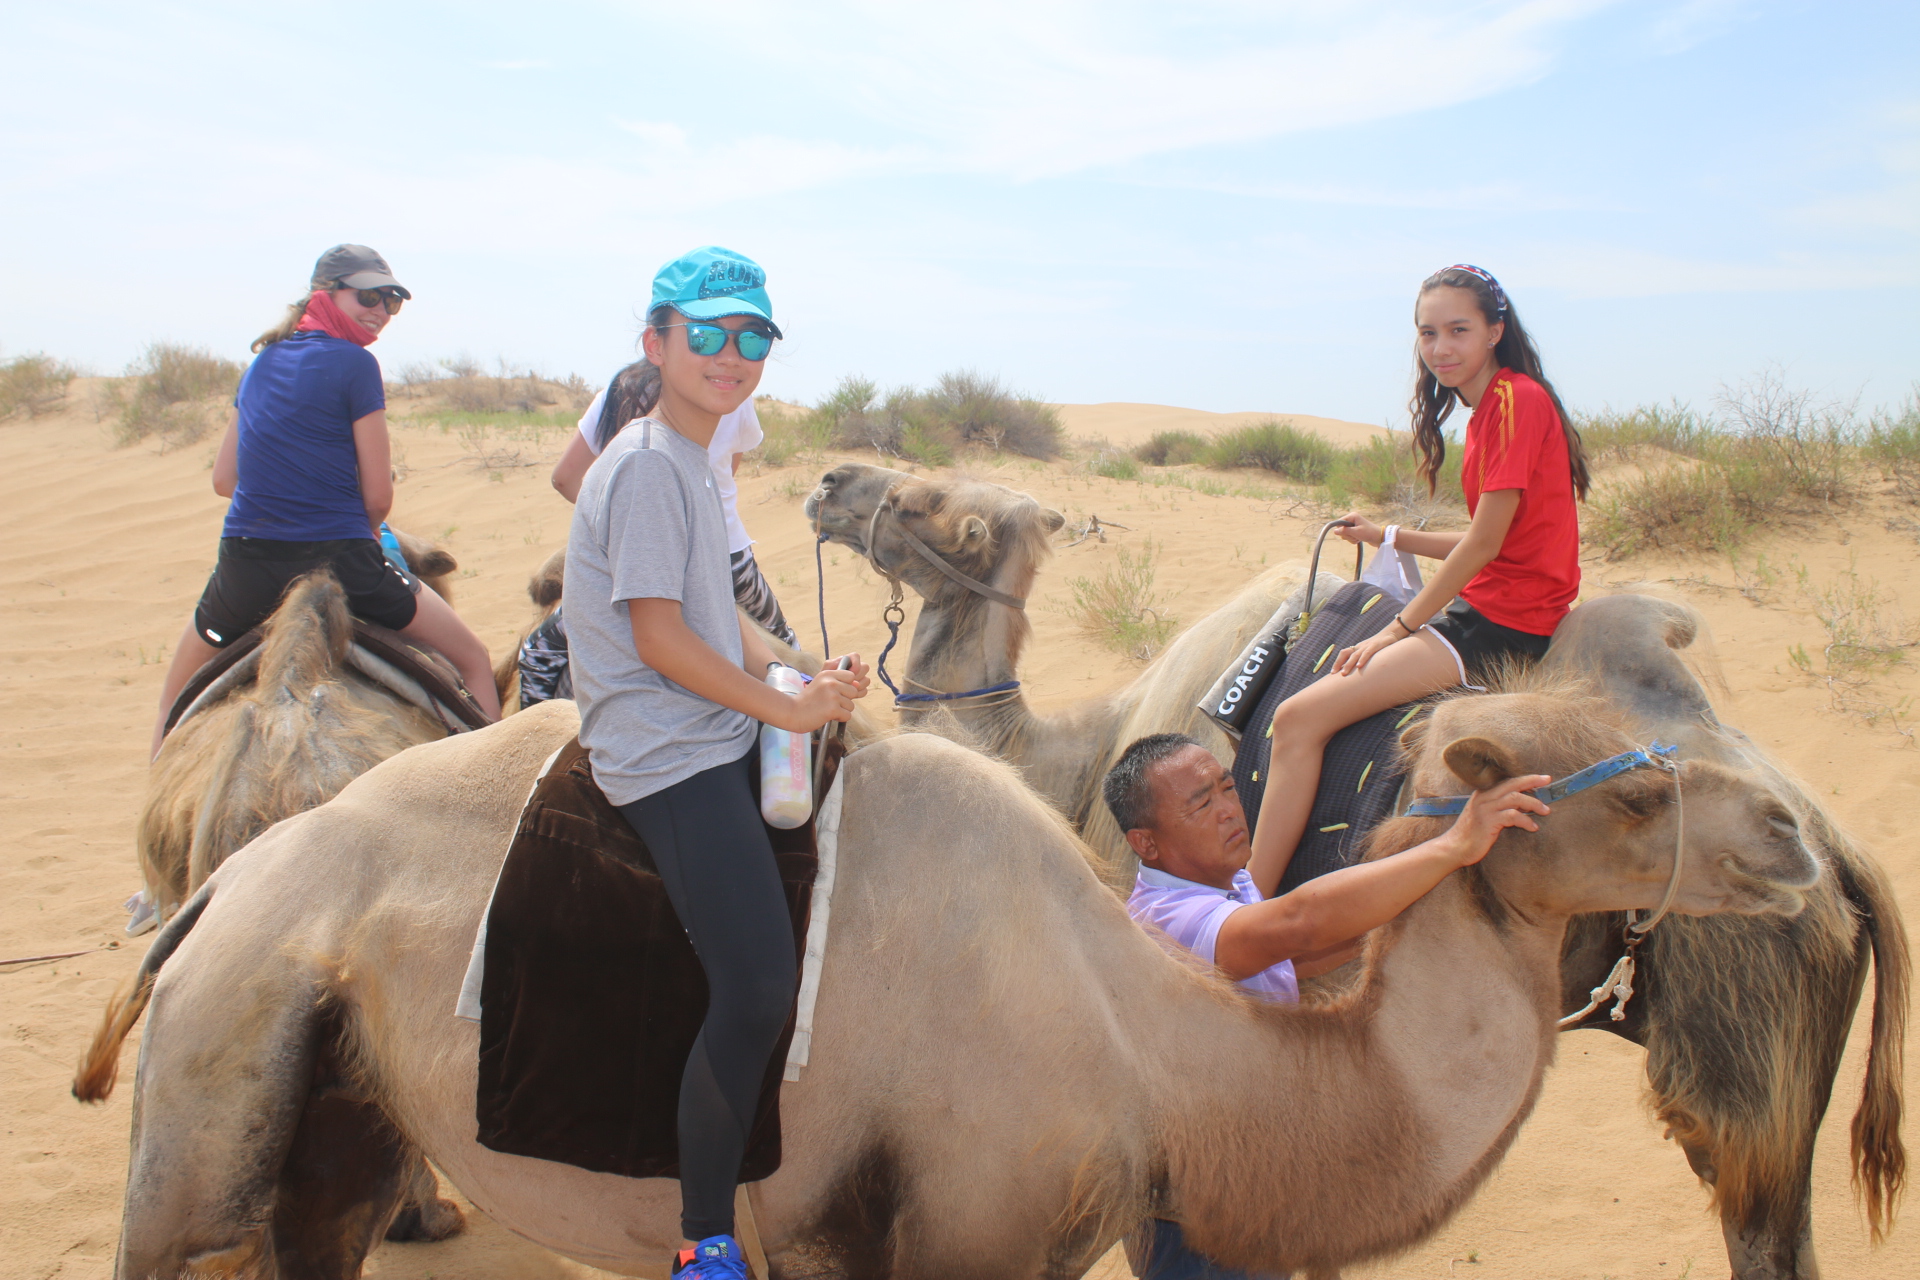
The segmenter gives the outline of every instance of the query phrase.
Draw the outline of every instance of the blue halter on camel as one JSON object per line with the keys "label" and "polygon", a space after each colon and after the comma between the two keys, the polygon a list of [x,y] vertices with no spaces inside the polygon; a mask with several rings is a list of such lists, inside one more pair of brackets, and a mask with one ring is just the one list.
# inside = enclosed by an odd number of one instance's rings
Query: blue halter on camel
{"label": "blue halter on camel", "polygon": [[[886,659],[898,643],[900,628],[904,624],[903,589],[899,577],[879,562],[876,545],[876,534],[882,513],[894,514],[893,529],[925,561],[949,580],[988,600],[1019,610],[1025,610],[1026,599],[1006,594],[958,570],[905,526],[892,509],[892,492],[887,493],[870,518],[866,541],[866,556],[876,572],[889,582],[892,596],[882,615],[889,630],[889,638],[874,666],[884,685],[894,694],[896,706],[956,701],[1017,691],[1022,683],[1015,679],[976,689],[947,693],[901,693],[887,671]],[[816,569],[819,586],[819,607],[823,646],[827,646],[824,595],[824,572],[820,560],[820,547],[829,536],[816,525]]]}

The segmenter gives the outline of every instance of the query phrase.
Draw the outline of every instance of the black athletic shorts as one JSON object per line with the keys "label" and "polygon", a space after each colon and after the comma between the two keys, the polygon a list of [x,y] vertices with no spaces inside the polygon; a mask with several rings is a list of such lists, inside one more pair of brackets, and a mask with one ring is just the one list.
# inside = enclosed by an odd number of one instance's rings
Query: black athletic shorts
{"label": "black athletic shorts", "polygon": [[218,561],[194,613],[195,631],[208,643],[220,649],[266,620],[276,609],[287,587],[296,579],[316,569],[329,566],[345,590],[351,614],[393,630],[401,630],[414,620],[420,583],[415,575],[404,573],[386,558],[377,540],[370,538],[304,542],[229,537],[221,539]]}
{"label": "black athletic shorts", "polygon": [[1484,688],[1488,678],[1504,663],[1527,665],[1545,656],[1551,638],[1521,631],[1494,622],[1462,599],[1456,599],[1442,613],[1427,624],[1452,650],[1461,674],[1461,683],[1471,688]]}

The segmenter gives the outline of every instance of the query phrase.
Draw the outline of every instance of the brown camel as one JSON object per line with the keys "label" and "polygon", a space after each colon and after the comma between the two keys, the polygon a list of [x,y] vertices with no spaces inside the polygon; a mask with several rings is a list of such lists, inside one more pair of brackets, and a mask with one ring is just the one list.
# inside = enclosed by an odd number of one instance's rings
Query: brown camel
{"label": "brown camel", "polygon": [[[1803,817],[1811,841],[1834,873],[1810,894],[1811,908],[1784,926],[1734,918],[1677,922],[1656,932],[1642,954],[1651,974],[1621,1024],[1600,1016],[1586,1021],[1646,1046],[1654,1108],[1680,1139],[1693,1168],[1711,1188],[1738,1280],[1815,1276],[1810,1220],[1811,1156],[1871,958],[1875,997],[1868,1077],[1850,1135],[1856,1176],[1876,1239],[1888,1226],[1905,1174],[1900,1122],[1909,964],[1904,926],[1883,871],[1836,827],[1810,795],[1744,737],[1717,721],[1704,689],[1677,654],[1697,635],[1698,619],[1682,606],[1631,596],[1592,601],[1575,610],[1557,632],[1548,665],[1592,677],[1631,714],[1641,740],[1679,741],[1688,753],[1752,773]],[[829,537],[865,554],[871,536],[883,565],[925,597],[908,671],[919,687],[947,693],[1012,678],[1026,632],[1017,612],[978,597],[932,568],[894,533],[897,522],[969,575],[1026,595],[1055,523],[1031,498],[994,485],[920,478],[858,463],[829,471],[809,503],[809,514]],[[1138,734],[1182,727],[1194,700],[1240,647],[1225,644],[1225,654],[1162,677],[1167,687],[1194,690],[1179,701],[1150,698],[1117,742],[1096,733],[1029,734],[1024,704],[955,711],[975,739],[1029,771],[1029,777],[1073,816],[1084,802],[1072,786],[1100,778],[1115,751]],[[1595,916],[1575,921],[1564,969],[1567,1010],[1582,1008],[1619,953],[1619,921]],[[1126,856],[1116,834],[1089,828],[1085,835],[1102,854]],[[1061,715],[1062,725],[1098,720],[1098,702]],[[1193,659],[1171,650],[1147,675]],[[890,498],[890,515],[876,522],[873,514]]]}
{"label": "brown camel", "polygon": [[[1318,1007],[1263,1005],[1154,943],[1092,874],[1079,840],[1009,767],[930,734],[885,737],[850,756],[824,825],[837,835],[838,874],[808,1067],[783,1093],[785,1164],[747,1194],[773,1276],[1075,1277],[1147,1213],[1179,1218],[1196,1246],[1232,1267],[1325,1270],[1405,1249],[1441,1226],[1488,1176],[1531,1109],[1555,1046],[1564,927],[1575,913],[1654,907],[1677,869],[1677,911],[1794,913],[1819,873],[1787,810],[1764,788],[1709,760],[1625,775],[1559,803],[1538,834],[1507,831],[1482,865],[1457,873],[1370,942],[1363,980],[1352,994]],[[533,774],[578,726],[571,703],[554,701],[479,732],[424,745],[377,766],[327,804],[279,824],[222,867],[160,936],[84,1067],[96,1096],[110,1079],[120,1033],[150,997],[117,1274],[122,1280],[274,1273],[277,1259],[298,1257],[307,1276],[353,1277],[396,1201],[391,1150],[415,1142],[474,1203],[519,1234],[596,1266],[658,1276],[678,1237],[674,1183],[632,1180],[490,1151],[474,1141],[477,1027],[452,1016],[472,940]],[[1567,685],[1446,703],[1412,743],[1418,789],[1445,794],[1533,770],[1562,775],[1634,745],[1603,703]],[[1388,823],[1373,844],[1383,854],[1435,835],[1447,820],[1407,818]]]}
{"label": "brown camel", "polygon": [[[1026,597],[1064,517],[1028,496],[998,485],[966,480],[931,481],[882,467],[851,463],[828,471],[804,507],[816,530],[896,576],[922,597],[901,688],[910,692],[961,692],[1014,680],[1031,629],[1023,610],[994,601],[944,575],[900,535],[904,527],[954,568],[1015,599]],[[1031,786],[1060,809],[1100,858],[1101,875],[1117,888],[1131,882],[1132,855],[1097,794],[1104,774],[1128,743],[1149,732],[1177,731],[1192,734],[1225,762],[1231,762],[1234,744],[1195,706],[1218,675],[1284,603],[1303,589],[1306,574],[1297,566],[1280,566],[1258,575],[1231,600],[1184,632],[1127,687],[1044,717],[1032,711],[1023,691],[942,703],[936,713],[903,706],[902,723],[952,718],[969,741],[1019,767]]]}

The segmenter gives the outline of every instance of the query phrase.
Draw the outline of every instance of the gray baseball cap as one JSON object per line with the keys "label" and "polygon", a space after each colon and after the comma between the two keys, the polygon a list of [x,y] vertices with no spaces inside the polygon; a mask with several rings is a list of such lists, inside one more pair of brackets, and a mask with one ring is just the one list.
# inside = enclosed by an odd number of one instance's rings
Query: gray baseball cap
{"label": "gray baseball cap", "polygon": [[312,289],[330,289],[340,287],[363,289],[386,287],[394,288],[402,298],[411,299],[411,293],[394,278],[386,261],[373,249],[364,245],[340,244],[326,251],[316,262],[310,284]]}

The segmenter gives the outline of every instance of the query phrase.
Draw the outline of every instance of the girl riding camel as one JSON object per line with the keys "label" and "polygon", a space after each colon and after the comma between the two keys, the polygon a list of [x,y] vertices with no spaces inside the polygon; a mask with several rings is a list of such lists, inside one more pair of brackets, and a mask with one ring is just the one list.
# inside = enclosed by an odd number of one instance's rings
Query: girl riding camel
{"label": "girl riding camel", "polygon": [[290,582],[316,569],[330,568],[345,591],[351,612],[439,651],[459,669],[474,700],[494,717],[500,712],[486,647],[437,593],[384,557],[379,530],[394,500],[382,370],[368,348],[412,295],[393,277],[385,260],[365,246],[347,244],[331,248],[315,263],[308,296],[292,306],[284,320],[253,343],[256,356],[237,388],[234,417],[213,463],[214,492],[229,499],[217,563],[166,674],[150,754],[158,755],[169,710],[195,672],[227,645],[269,618]]}
{"label": "girl riding camel", "polygon": [[[1447,450],[1442,428],[1458,401],[1472,410],[1465,434],[1462,485],[1471,521],[1464,534],[1395,530],[1397,548],[1443,562],[1433,578],[1378,634],[1341,652],[1330,674],[1282,701],[1272,717],[1270,772],[1247,868],[1264,896],[1272,895],[1304,834],[1318,785],[1324,748],[1336,732],[1367,717],[1456,685],[1477,687],[1504,661],[1536,661],[1579,593],[1577,499],[1585,499],[1590,483],[1583,448],[1541,366],[1539,355],[1498,281],[1479,267],[1458,264],[1427,277],[1416,299],[1416,390],[1410,405],[1420,472],[1432,493]],[[1339,535],[1351,542],[1380,546],[1388,530],[1351,512]]]}
{"label": "girl riding camel", "polygon": [[627,425],[605,445],[580,484],[564,570],[573,685],[594,778],[645,842],[704,969],[709,989],[707,1014],[679,1084],[678,1123],[683,1242],[674,1270],[686,1280],[746,1280],[741,1250],[732,1233],[735,1188],[762,1081],[797,990],[795,939],[775,860],[751,787],[762,723],[803,734],[848,717],[866,688],[866,667],[852,654],[849,671],[823,669],[797,697],[778,691],[761,679],[775,661],[763,637],[736,611],[727,521],[708,453],[720,420],[750,399],[779,329],[773,324],[763,269],[732,251],[707,246],[669,263],[656,275],[643,343],[647,358],[660,372],[659,398],[648,416]]}

